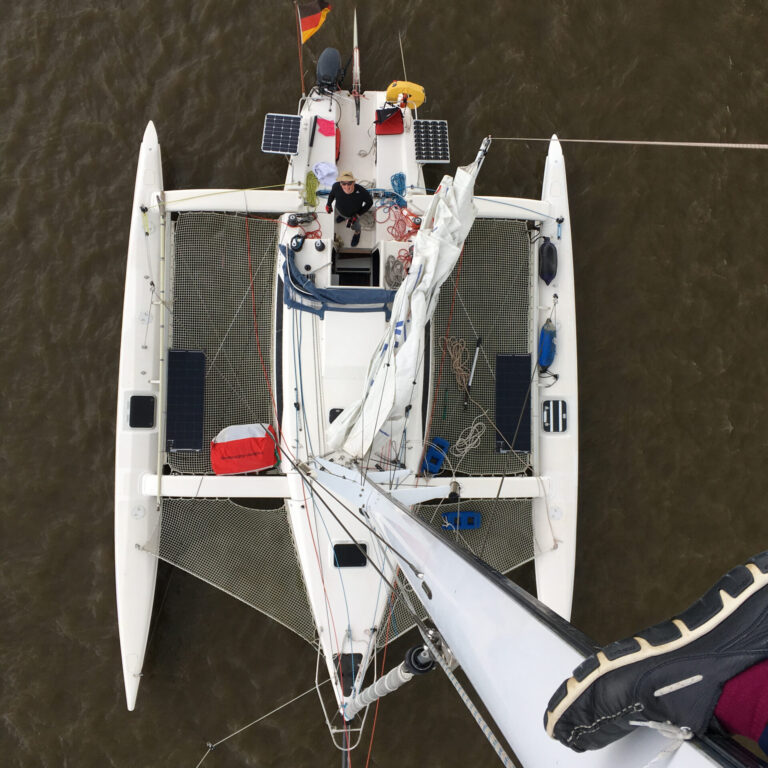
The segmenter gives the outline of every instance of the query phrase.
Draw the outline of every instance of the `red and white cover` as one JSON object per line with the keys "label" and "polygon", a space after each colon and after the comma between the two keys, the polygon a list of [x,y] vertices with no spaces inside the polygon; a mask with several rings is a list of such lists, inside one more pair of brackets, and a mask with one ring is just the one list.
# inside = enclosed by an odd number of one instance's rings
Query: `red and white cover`
{"label": "red and white cover", "polygon": [[266,424],[248,424],[225,427],[212,441],[210,454],[213,472],[217,475],[243,474],[268,469],[275,466],[279,460],[278,442],[273,426]]}

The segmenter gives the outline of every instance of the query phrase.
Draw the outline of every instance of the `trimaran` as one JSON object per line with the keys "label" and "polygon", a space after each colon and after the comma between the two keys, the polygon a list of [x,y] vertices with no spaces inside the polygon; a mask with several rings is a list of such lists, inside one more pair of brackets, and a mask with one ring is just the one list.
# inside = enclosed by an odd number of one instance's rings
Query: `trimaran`
{"label": "trimaran", "polygon": [[[353,86],[344,91],[339,53],[329,48],[319,58],[317,85],[300,101],[297,115],[266,115],[262,150],[287,156],[287,175],[283,189],[165,191],[156,129],[149,123],[140,150],[128,255],[119,378],[116,465],[116,580],[123,672],[128,710],[135,707],[150,626],[158,558],[171,562],[248,603],[297,632],[316,648],[334,691],[330,702],[317,689],[334,742],[346,759],[361,737],[368,705],[415,675],[438,665],[455,681],[452,670],[460,664],[503,736],[524,766],[644,766],[668,746],[662,735],[642,730],[602,751],[576,755],[548,737],[541,722],[550,694],[594,646],[569,624],[575,559],[578,423],[574,281],[566,175],[560,142],[551,138],[540,200],[474,195],[474,185],[492,141],[485,139],[472,163],[443,178],[435,192],[425,189],[423,166],[449,160],[446,122],[417,117],[424,90],[400,80],[384,91],[361,91],[356,24]],[[325,192],[343,169],[372,191],[375,202],[356,249],[349,246],[350,230],[325,211]],[[726,740],[694,739],[667,757],[674,766],[742,765],[739,747]],[[403,663],[386,673],[373,662],[382,646],[414,625],[422,635]],[[531,559],[535,564],[537,600],[501,574]],[[509,760],[500,741],[490,739],[503,763]]]}

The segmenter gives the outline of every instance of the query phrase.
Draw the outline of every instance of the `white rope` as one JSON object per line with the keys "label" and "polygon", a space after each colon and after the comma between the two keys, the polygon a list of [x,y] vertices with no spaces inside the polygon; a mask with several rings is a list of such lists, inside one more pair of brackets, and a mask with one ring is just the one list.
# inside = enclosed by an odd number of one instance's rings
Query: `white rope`
{"label": "white rope", "polygon": [[401,56],[401,63],[402,61],[404,80],[408,81],[404,56],[402,40],[402,36],[400,32],[398,32],[398,36]]}
{"label": "white rope", "polygon": [[469,451],[479,446],[481,442],[482,437],[486,431],[486,427],[482,415],[478,415],[468,427],[463,430],[451,448],[451,452],[459,461],[464,458]]}
{"label": "white rope", "polygon": [[673,755],[680,747],[684,741],[690,740],[693,736],[691,729],[685,726],[677,726],[668,722],[663,723],[654,721],[629,721],[629,724],[638,727],[646,727],[656,730],[667,738],[672,740],[671,744],[661,751],[649,762],[643,768],[649,768],[663,758]]}
{"label": "white rope", "polygon": [[433,657],[439,664],[452,684],[467,708],[503,765],[512,768],[514,764],[493,732],[456,677],[440,651],[435,646],[423,631],[422,636]]}
{"label": "white rope", "polygon": [[[708,142],[651,141],[641,140],[616,140],[594,139],[570,139],[557,137],[561,143],[579,143],[625,145],[636,146],[656,146],[698,148],[735,149],[768,150],[768,144],[754,143]],[[494,142],[503,140],[527,142],[549,142],[550,138],[516,137],[493,137]]]}
{"label": "white rope", "polygon": [[312,692],[318,687],[330,681],[330,679],[326,679],[317,686],[314,686],[290,700],[280,705],[266,714],[260,717],[230,734],[224,738],[214,743],[207,742],[207,751],[198,763],[195,768],[199,768],[210,753],[214,749],[227,740],[274,714]]}

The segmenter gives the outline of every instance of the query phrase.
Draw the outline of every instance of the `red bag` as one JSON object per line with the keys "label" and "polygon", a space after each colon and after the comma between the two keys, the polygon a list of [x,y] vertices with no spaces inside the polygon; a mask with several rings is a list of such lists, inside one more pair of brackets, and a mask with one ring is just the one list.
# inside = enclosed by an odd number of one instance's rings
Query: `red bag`
{"label": "red bag", "polygon": [[389,135],[402,134],[404,131],[404,125],[402,111],[397,107],[376,110],[375,129],[376,135]]}
{"label": "red bag", "polygon": [[261,424],[250,424],[248,425],[233,425],[222,430],[211,443],[210,455],[213,472],[218,475],[244,474],[269,469],[278,463],[280,456],[278,442],[275,432],[271,425]]}

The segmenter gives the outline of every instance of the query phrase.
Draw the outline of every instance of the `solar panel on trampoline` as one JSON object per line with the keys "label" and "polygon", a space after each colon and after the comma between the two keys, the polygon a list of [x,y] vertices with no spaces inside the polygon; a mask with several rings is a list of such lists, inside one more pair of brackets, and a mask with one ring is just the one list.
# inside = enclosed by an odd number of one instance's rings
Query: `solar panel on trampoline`
{"label": "solar panel on trampoline", "polygon": [[417,162],[424,163],[445,163],[450,162],[447,120],[424,120],[420,119],[414,121],[416,156]]}
{"label": "solar panel on trampoline", "polygon": [[531,354],[510,355],[496,354],[496,397],[495,402],[496,424],[496,450],[502,454],[511,449],[527,453],[531,452]]}
{"label": "solar panel on trampoline", "polygon": [[167,411],[166,424],[166,451],[201,451],[203,446],[203,435],[206,359],[204,351],[170,349],[168,356]]}
{"label": "solar panel on trampoline", "polygon": [[266,114],[262,142],[262,152],[295,155],[298,151],[299,134],[302,118],[298,115],[291,115],[272,113]]}

